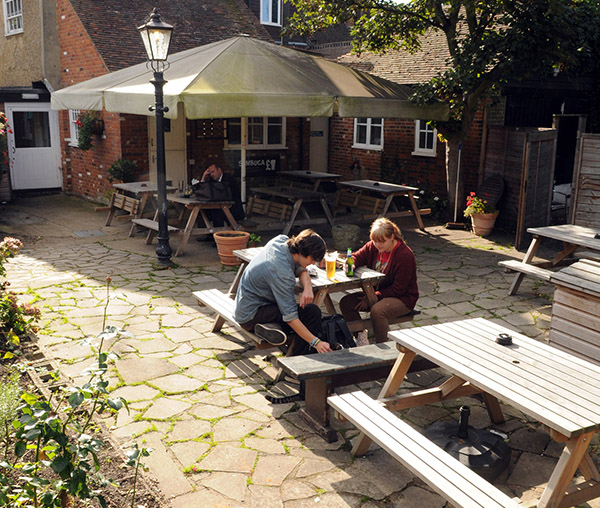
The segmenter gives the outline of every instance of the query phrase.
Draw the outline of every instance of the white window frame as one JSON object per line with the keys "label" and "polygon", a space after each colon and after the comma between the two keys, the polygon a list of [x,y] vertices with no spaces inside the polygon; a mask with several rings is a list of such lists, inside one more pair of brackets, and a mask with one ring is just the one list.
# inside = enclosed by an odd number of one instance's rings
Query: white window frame
{"label": "white window frame", "polygon": [[[427,120],[415,120],[415,148],[411,155],[434,157],[437,155],[437,130],[429,125]],[[431,146],[421,143],[421,133],[432,134],[432,142]]]}
{"label": "white window frame", "polygon": [[[262,137],[263,143],[252,143],[248,135],[248,141],[247,148],[252,150],[257,149],[263,149],[267,150],[276,149],[286,149],[286,117],[256,117],[248,118],[248,120],[246,124],[248,129],[253,125],[253,120],[256,118],[260,118],[262,121]],[[269,125],[280,125],[273,122],[269,123],[269,118],[277,119],[281,119],[281,143],[277,144],[268,144],[268,129]],[[241,144],[234,144],[229,142],[229,138],[225,140],[225,148],[230,149],[237,150],[241,149]],[[225,129],[227,129],[227,122],[232,123],[239,123],[241,128],[241,118],[232,118],[225,122]]]}
{"label": "white window frame", "polygon": [[[260,5],[260,20],[261,24],[275,26],[282,26],[282,0],[261,0]],[[276,22],[272,21],[273,15],[273,1],[276,1],[277,5],[278,13]]]}
{"label": "white window frame", "polygon": [[[384,140],[384,118],[355,118],[354,121],[353,148],[376,150],[383,150]],[[381,134],[380,143],[373,143],[372,140],[373,135],[371,130],[375,127],[381,128]],[[358,141],[359,127],[366,127],[366,142],[362,143]]]}
{"label": "white window frame", "polygon": [[23,17],[22,0],[3,0],[3,12],[5,23],[5,35],[8,36],[24,32],[23,23]]}
{"label": "white window frame", "polygon": [[70,133],[69,146],[78,147],[78,139],[79,127],[77,123],[80,114],[80,110],[76,109],[70,109],[69,112],[69,121]]}

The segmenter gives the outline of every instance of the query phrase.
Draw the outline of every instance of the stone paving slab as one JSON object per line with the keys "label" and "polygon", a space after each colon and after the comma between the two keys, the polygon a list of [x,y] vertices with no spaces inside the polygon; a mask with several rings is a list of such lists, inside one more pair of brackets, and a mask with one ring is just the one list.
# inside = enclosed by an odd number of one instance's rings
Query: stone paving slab
{"label": "stone paving slab", "polygon": [[[107,297],[105,275],[112,276],[107,323],[123,325],[134,336],[111,345],[121,356],[111,370],[111,389],[131,402],[131,413],[121,412],[105,419],[115,438],[125,445],[134,439],[154,449],[146,461],[169,501],[169,508],[229,507],[234,508],[302,508],[309,507],[404,508],[443,507],[446,502],[379,448],[373,447],[365,457],[352,460],[348,451],[358,432],[347,422],[331,421],[343,433],[338,443],[326,443],[308,427],[297,411],[304,403],[272,405],[264,397],[277,373],[267,357],[277,351],[258,351],[227,326],[221,334],[210,333],[214,316],[196,303],[191,291],[215,287],[226,291],[235,275],[235,269],[222,269],[213,245],[191,241],[173,270],[156,270],[154,247],[145,245],[142,237],[127,238],[129,225],[119,223],[104,228],[104,214],[95,214],[89,203],[59,195],[15,200],[9,225],[0,217],[0,230],[23,236],[26,245],[19,255],[5,264],[12,287],[43,308],[39,346],[56,359],[64,375],[78,381],[92,354],[78,339],[99,333]],[[481,316],[541,340],[547,339],[551,311],[552,285],[525,278],[518,295],[506,296],[513,277],[497,267],[501,259],[522,259],[523,253],[507,247],[511,239],[500,234],[484,240],[464,231],[428,226],[426,233],[405,228],[407,242],[416,254],[421,295],[418,306],[422,313],[410,323],[399,324],[398,329]],[[537,424],[513,408],[503,407],[507,422],[494,428],[509,434],[513,455],[510,467],[496,483],[499,488],[526,501],[538,495],[561,449]],[[417,428],[457,416],[460,403],[471,406],[471,424],[490,427],[486,411],[477,400],[466,398],[438,405],[410,409],[402,415]],[[412,386],[426,386],[443,373],[434,372],[410,377]],[[103,237],[77,238],[72,229],[103,231]],[[364,383],[358,387],[375,396],[382,383]],[[600,508],[600,500],[593,500],[585,508]],[[51,207],[53,221],[43,219]],[[330,234],[327,228],[320,231],[327,240]],[[541,249],[539,256],[551,257]],[[334,295],[334,303],[343,295]]]}

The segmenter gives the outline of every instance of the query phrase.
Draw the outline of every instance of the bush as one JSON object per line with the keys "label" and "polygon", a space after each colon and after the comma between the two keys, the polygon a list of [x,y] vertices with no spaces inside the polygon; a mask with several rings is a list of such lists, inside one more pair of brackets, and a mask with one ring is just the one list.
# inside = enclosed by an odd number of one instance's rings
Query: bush
{"label": "bush", "polygon": [[109,177],[108,179],[111,183],[115,180],[124,182],[125,183],[134,181],[134,174],[137,167],[135,162],[127,159],[117,159],[108,169],[108,173]]}

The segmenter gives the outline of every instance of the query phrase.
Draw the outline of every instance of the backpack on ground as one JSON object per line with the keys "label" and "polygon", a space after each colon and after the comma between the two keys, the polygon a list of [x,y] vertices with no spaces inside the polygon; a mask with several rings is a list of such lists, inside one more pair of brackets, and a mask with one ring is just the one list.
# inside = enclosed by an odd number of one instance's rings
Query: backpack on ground
{"label": "backpack on ground", "polygon": [[320,338],[328,342],[332,350],[341,349],[345,349],[355,347],[356,343],[352,334],[349,329],[345,320],[341,314],[334,314],[323,318],[321,322],[321,333]]}

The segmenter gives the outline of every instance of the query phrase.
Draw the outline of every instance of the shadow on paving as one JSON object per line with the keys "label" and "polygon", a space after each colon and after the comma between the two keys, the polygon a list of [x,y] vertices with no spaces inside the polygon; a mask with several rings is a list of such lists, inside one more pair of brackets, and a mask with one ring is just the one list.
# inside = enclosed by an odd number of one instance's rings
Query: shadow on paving
{"label": "shadow on paving", "polygon": [[[337,443],[327,444],[304,423],[297,410],[302,404],[269,405],[262,394],[271,387],[276,371],[267,358],[273,351],[257,351],[226,326],[219,335],[210,332],[214,315],[197,305],[191,291],[213,288],[228,290],[236,269],[222,269],[213,243],[190,240],[184,255],[174,260],[180,266],[169,270],[155,270],[155,245],[145,245],[143,233],[129,239],[129,223],[117,221],[105,228],[106,211],[96,212],[92,203],[60,195],[20,198],[0,209],[0,232],[23,239],[25,245],[18,257],[6,263],[13,290],[23,292],[42,309],[44,325],[40,340],[47,354],[57,357],[62,373],[77,381],[90,353],[77,340],[100,332],[106,295],[105,276],[113,278],[108,324],[127,327],[136,337],[119,341],[114,347],[121,356],[110,384],[131,403],[132,414],[108,420],[116,438],[125,443],[138,434],[155,450],[148,463],[173,508],[210,505],[237,506],[296,506],[291,500],[303,500],[312,505],[318,497],[323,506],[444,506],[445,502],[394,461],[387,453],[375,447],[364,457],[352,461],[348,452],[356,431],[350,424],[333,420],[342,437]],[[398,222],[417,260],[420,297],[417,307],[422,314],[397,328],[419,326],[474,317],[488,318],[543,341],[549,328],[552,285],[526,277],[517,295],[506,296],[513,277],[498,266],[498,261],[524,257],[510,245],[511,237],[498,232],[486,240],[470,233],[427,224],[426,233],[415,229],[410,218]],[[526,498],[532,486],[548,481],[544,466],[531,467],[541,456],[552,465],[560,450],[551,443],[534,448],[543,432],[519,412],[506,407],[507,423],[493,428],[510,435],[513,454],[511,465],[495,484],[504,491]],[[457,418],[460,404],[472,406],[471,424],[477,427],[491,426],[483,405],[475,399],[459,399],[442,404],[410,409],[402,416],[420,429],[438,420]],[[429,373],[409,377],[412,385],[425,386],[431,382]],[[373,395],[379,393],[380,381],[359,386]],[[330,227],[316,227],[328,243],[331,239]],[[367,241],[369,224],[362,223],[361,239]],[[263,244],[277,233],[262,233]],[[343,294],[332,295],[336,303]]]}

